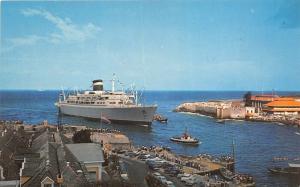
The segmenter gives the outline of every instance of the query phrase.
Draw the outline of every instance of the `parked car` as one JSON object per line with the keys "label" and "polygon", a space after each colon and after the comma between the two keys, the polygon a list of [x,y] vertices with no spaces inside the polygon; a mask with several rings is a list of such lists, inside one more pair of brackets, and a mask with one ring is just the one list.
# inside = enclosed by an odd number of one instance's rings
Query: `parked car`
{"label": "parked car", "polygon": [[186,185],[191,186],[195,184],[195,182],[192,178],[188,178],[185,182],[186,182]]}
{"label": "parked car", "polygon": [[145,161],[147,159],[149,159],[147,158],[151,155],[147,154],[140,154],[138,157],[138,159]]}
{"label": "parked car", "polygon": [[186,173],[185,172],[181,178],[181,181],[186,183],[187,181],[191,179],[191,175]]}
{"label": "parked car", "polygon": [[128,180],[129,178],[128,179],[128,174],[126,173],[122,173],[124,174],[121,174],[122,179],[124,180]]}
{"label": "parked car", "polygon": [[179,173],[177,176],[177,178],[181,179],[181,176],[182,178],[184,174],[183,173]]}
{"label": "parked car", "polygon": [[158,172],[154,172],[153,175],[154,176],[160,176],[162,175]]}
{"label": "parked car", "polygon": [[175,187],[175,186],[172,181],[166,181],[165,183],[167,187]]}
{"label": "parked car", "polygon": [[165,184],[167,180],[164,176],[158,176],[158,178],[161,182]]}
{"label": "parked car", "polygon": [[169,169],[165,169],[164,172],[169,175],[171,176],[175,176],[174,177],[178,175],[180,172],[177,168],[171,168]]}

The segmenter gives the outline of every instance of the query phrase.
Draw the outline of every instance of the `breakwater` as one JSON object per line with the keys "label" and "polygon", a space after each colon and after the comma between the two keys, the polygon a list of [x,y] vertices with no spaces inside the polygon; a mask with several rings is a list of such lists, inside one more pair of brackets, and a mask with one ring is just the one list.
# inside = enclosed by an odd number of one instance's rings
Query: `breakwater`
{"label": "breakwater", "polygon": [[238,100],[228,100],[226,101],[215,101],[201,102],[185,103],[181,104],[174,109],[175,112],[187,112],[196,113],[204,115],[210,116],[221,119],[244,119],[246,116],[246,108],[242,102]]}

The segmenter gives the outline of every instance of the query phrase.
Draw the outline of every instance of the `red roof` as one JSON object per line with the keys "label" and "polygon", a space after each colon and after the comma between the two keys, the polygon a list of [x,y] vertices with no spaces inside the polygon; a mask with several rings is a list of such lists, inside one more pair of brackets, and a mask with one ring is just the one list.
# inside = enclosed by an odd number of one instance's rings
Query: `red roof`
{"label": "red roof", "polygon": [[295,99],[290,97],[281,97],[277,98],[274,98],[274,101],[295,101]]}
{"label": "red roof", "polygon": [[266,106],[271,107],[300,107],[300,102],[293,100],[277,100],[270,102],[266,104]]}

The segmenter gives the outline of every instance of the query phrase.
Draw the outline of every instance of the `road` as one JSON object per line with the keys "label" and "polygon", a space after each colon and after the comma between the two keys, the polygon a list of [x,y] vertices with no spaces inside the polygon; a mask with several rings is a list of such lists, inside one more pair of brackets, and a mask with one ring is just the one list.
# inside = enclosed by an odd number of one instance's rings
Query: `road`
{"label": "road", "polygon": [[129,178],[131,183],[133,183],[135,187],[148,187],[147,183],[145,179],[146,176],[149,170],[145,163],[141,161],[128,158],[124,157],[119,158],[124,162],[127,168]]}

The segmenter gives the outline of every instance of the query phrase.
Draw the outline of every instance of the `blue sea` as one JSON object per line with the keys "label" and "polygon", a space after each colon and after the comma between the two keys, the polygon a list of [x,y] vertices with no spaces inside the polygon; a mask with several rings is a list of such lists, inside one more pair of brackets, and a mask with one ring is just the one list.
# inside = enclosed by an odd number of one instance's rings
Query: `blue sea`
{"label": "blue sea", "polygon": [[[275,123],[250,122],[242,121],[228,121],[224,124],[216,123],[215,119],[208,117],[197,115],[178,113],[171,112],[175,107],[183,102],[202,101],[206,101],[212,99],[232,99],[241,98],[245,92],[231,91],[218,92],[202,91],[145,91],[142,100],[145,103],[158,105],[158,113],[166,116],[169,120],[167,124],[161,124],[155,121],[151,127],[131,126],[118,124],[104,125],[105,127],[118,129],[127,134],[132,141],[134,145],[158,145],[169,146],[171,150],[179,154],[196,155],[202,153],[208,153],[214,155],[231,154],[232,148],[232,142],[233,138],[235,142],[236,160],[236,169],[238,172],[250,174],[254,176],[258,186],[298,186],[300,183],[300,179],[284,176],[275,176],[268,173],[267,168],[276,165],[285,165],[293,160],[281,162],[273,162],[273,157],[287,157],[291,159],[300,158],[300,136],[294,133],[300,129],[289,126],[281,126]],[[17,119],[29,124],[35,124],[47,120],[51,123],[57,123],[57,111],[54,105],[58,98],[59,91],[0,91],[0,119],[13,120]],[[169,137],[176,135],[180,135],[186,127],[193,136],[200,138],[202,143],[198,147],[178,144],[170,142]],[[98,121],[81,118],[64,116],[62,120],[64,124],[81,125],[86,125],[92,127],[100,127],[100,122]],[[300,94],[293,92],[282,92],[277,94],[283,95]]]}

